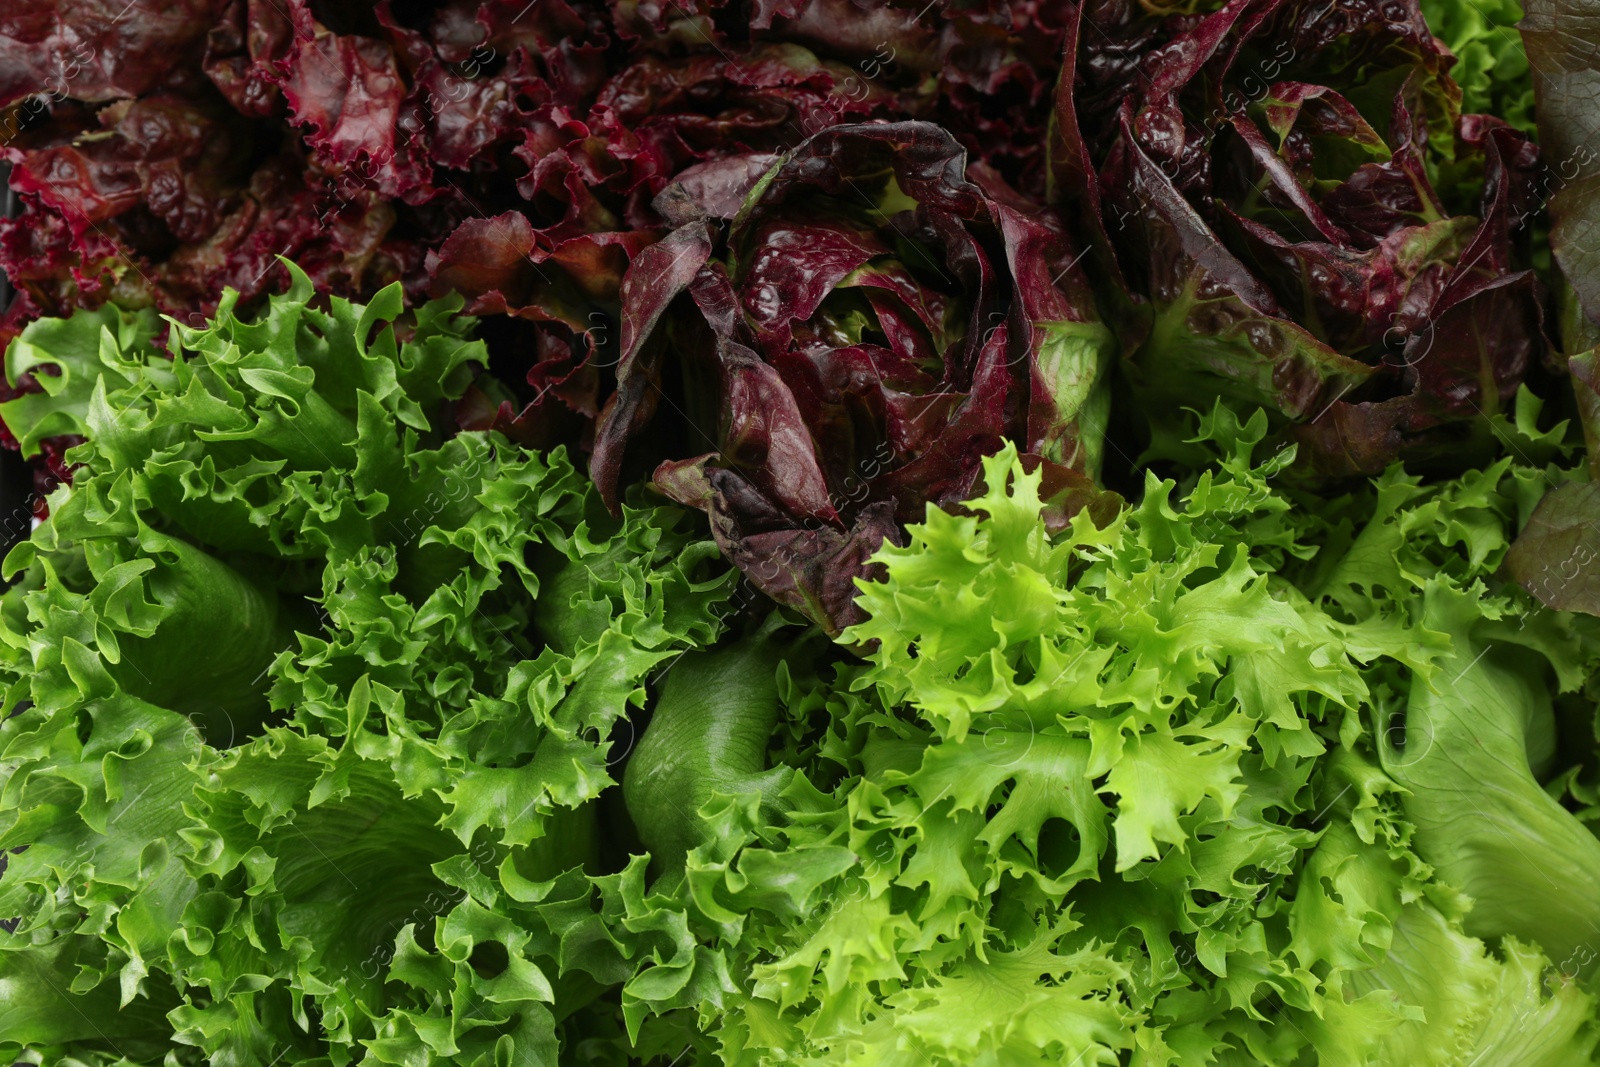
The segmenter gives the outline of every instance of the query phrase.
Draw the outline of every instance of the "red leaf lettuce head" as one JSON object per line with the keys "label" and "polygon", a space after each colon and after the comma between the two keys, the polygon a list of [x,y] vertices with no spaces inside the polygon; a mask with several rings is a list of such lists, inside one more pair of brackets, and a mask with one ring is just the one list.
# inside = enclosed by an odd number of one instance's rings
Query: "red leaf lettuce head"
{"label": "red leaf lettuce head", "polygon": [[1454,57],[1430,37],[1414,0],[1391,5],[1237,0],[1208,15],[1161,18],[1112,2],[1076,10],[1058,100],[1055,172],[1066,200],[1081,207],[1112,277],[1120,281],[1128,371],[1152,420],[1159,422],[1217,395],[1263,407],[1304,444],[1310,464],[1335,474],[1374,473],[1399,457],[1455,463],[1489,442],[1487,418],[1508,404],[1527,369],[1544,351],[1540,294],[1524,250],[1539,169],[1538,150],[1523,134],[1492,117],[1460,114],[1460,91],[1447,73]]}
{"label": "red leaf lettuce head", "polygon": [[[635,258],[622,285],[622,330],[617,392],[605,403],[591,468],[606,500],[615,503],[630,445],[649,434],[648,454],[674,457],[655,471],[656,485],[676,499],[708,510],[721,546],[757,587],[837,630],[855,618],[851,600],[866,557],[931,503],[953,505],[970,495],[980,476],[979,461],[1011,436],[1051,472],[1062,514],[1101,497],[1095,487],[1108,401],[1104,368],[1113,349],[1072,246],[1057,216],[1013,191],[989,168],[968,165],[965,150],[939,125],[913,121],[835,126],[816,134],[755,178],[757,166],[732,164],[699,174],[663,195],[661,209],[686,222]],[[750,188],[729,220],[739,186]]]}

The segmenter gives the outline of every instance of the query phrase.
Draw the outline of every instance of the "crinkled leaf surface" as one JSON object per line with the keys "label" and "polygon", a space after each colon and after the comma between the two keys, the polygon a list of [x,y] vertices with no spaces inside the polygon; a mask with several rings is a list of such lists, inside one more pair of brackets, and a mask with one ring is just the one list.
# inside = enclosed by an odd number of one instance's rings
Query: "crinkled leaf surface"
{"label": "crinkled leaf surface", "polygon": [[674,508],[625,508],[614,518],[562,452],[530,454],[494,432],[443,436],[438,416],[472,379],[467,363],[484,357],[456,298],[404,312],[398,286],[364,307],[338,299],[315,306],[309,278],[291,266],[294,285],[256,318],[234,315],[235,292],[203,328],[174,324],[170,361],[151,350],[148,322],[101,311],[36,323],[12,353],[13,367],[53,362],[61,388],[12,402],[12,424],[25,434],[66,424],[89,440],[71,453],[79,474],[52,497],[52,516],[6,560],[18,581],[0,603],[5,686],[0,847],[19,850],[0,879],[0,911],[21,921],[0,945],[0,982],[11,988],[0,1043],[5,1055],[93,1060],[119,1050],[140,1062],[447,1063],[556,1062],[580,1041],[620,1036],[615,1004],[593,1003],[603,985],[620,983],[628,949],[609,937],[591,882],[600,846],[596,808],[651,673],[681,651],[716,637],[727,574]]}

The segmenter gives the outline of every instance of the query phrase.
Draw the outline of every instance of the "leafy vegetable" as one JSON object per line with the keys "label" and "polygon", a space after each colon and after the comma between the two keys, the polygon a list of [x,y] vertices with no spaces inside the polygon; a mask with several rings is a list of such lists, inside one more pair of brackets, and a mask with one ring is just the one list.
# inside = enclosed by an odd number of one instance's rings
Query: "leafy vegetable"
{"label": "leafy vegetable", "polygon": [[730,781],[693,811],[636,812],[698,834],[682,873],[617,891],[633,922],[686,922],[700,944],[690,976],[646,963],[625,989],[667,1019],[698,1012],[719,1062],[1297,1064],[1589,1063],[1597,1046],[1594,993],[1576,977],[1595,957],[1594,873],[1600,840],[1538,788],[1553,755],[1550,696],[1527,681],[1543,670],[1567,693],[1600,667],[1600,632],[1589,619],[1552,612],[1492,578],[1518,521],[1560,469],[1500,464],[1431,488],[1395,469],[1359,494],[1312,509],[1274,485],[1294,448],[1256,459],[1269,424],[1261,414],[1241,425],[1218,407],[1199,436],[1221,455],[1183,494],[1151,474],[1142,503],[1100,526],[1082,513],[1056,538],[1041,523],[1041,483],[1010,445],[984,463],[984,490],[961,516],[930,507],[906,546],[881,549],[884,580],[860,583],[866,619],[841,638],[871,649],[868,665],[777,671],[785,710],[761,771],[772,782],[792,773],[776,813],[763,791]]}
{"label": "leafy vegetable", "polygon": [[1462,90],[1462,111],[1497,116],[1532,137],[1535,132],[1535,105],[1527,55],[1517,26],[1525,13],[1517,0],[1489,0],[1480,4],[1454,0],[1421,0],[1421,7],[1430,31],[1458,60],[1449,73]]}
{"label": "leafy vegetable", "polygon": [[[1592,1062],[1598,1040],[1593,1021],[1594,1001],[1565,972],[1549,973],[1545,959],[1513,938],[1502,942],[1501,958],[1486,952],[1482,943],[1455,930],[1439,912],[1423,904],[1404,908],[1395,926],[1388,954],[1378,966],[1351,979],[1351,987],[1359,997],[1389,995],[1421,1010],[1419,1015],[1400,1022],[1382,1042],[1374,1063],[1517,1065],[1545,1067]],[[1357,1020],[1334,1008],[1333,1021],[1360,1024]],[[1338,1035],[1324,1029],[1325,1039],[1339,1040]]]}
{"label": "leafy vegetable", "polygon": [[584,442],[610,385],[619,321],[616,286],[631,259],[663,232],[651,200],[683,173],[748,153],[778,154],[831,124],[877,119],[928,118],[958,131],[963,145],[1028,192],[1043,193],[1045,131],[1063,27],[1051,5],[878,3],[868,18],[853,3],[637,3],[632,0],[573,0],[364,5],[218,2],[82,4],[19,0],[0,19],[0,145],[20,201],[17,219],[0,220],[0,265],[19,291],[0,324],[0,345],[31,319],[106,302],[153,307],[194,324],[231,284],[249,302],[287,284],[274,256],[292,256],[320,290],[362,299],[399,280],[412,300],[462,291],[470,313],[497,317],[487,347],[521,382],[469,392],[463,420],[473,429],[498,428],[539,447]]}
{"label": "leafy vegetable", "polygon": [[637,261],[624,284],[624,337],[617,392],[601,418],[591,469],[604,496],[614,501],[629,447],[663,407],[685,420],[688,447],[655,469],[655,483],[675,499],[708,510],[719,546],[759,589],[836,631],[858,617],[850,601],[867,556],[929,501],[953,505],[971,491],[980,458],[1008,435],[1023,442],[1031,463],[1043,465],[1057,493],[1057,520],[1103,498],[1096,485],[1109,406],[1108,368],[1113,345],[1059,218],[1022,198],[986,167],[968,167],[962,147],[937,125],[911,122],[836,126],[818,133],[756,178],[757,168],[738,169],[750,192],[711,202],[705,190],[685,185],[663,195],[683,224]]}
{"label": "leafy vegetable", "polygon": [[597,808],[652,670],[716,636],[726,588],[709,542],[694,538],[674,508],[626,509],[614,520],[562,453],[530,454],[491,432],[440,436],[441,415],[468,384],[482,343],[468,340],[458,298],[402,314],[398,285],[364,308],[336,298],[319,311],[307,275],[288,267],[296,283],[254,320],[235,316],[236,292],[202,329],[172,324],[171,360],[152,346],[155,316],[106,308],[30,325],[10,354],[9,373],[54,362],[53,394],[20,398],[3,412],[25,441],[66,428],[89,439],[70,454],[80,472],[52,498],[51,517],[5,561],[21,578],[0,603],[4,698],[0,847],[16,849],[0,882],[0,914],[21,917],[0,951],[0,1055],[41,1062],[388,1063],[554,1062],[558,1050],[617,1033],[615,1000],[597,999],[626,966],[588,902],[604,846]]}
{"label": "leafy vegetable", "polygon": [[1506,558],[1507,573],[1541,601],[1559,609],[1600,615],[1600,592],[1593,563],[1600,554],[1600,529],[1596,526],[1600,511],[1600,483],[1588,482],[1555,487],[1540,502]]}
{"label": "leafy vegetable", "polygon": [[[1547,609],[1498,575],[1547,488],[1588,485],[1527,393],[1499,428],[1527,459],[1431,485],[1396,468],[1343,498],[1319,501],[1289,487],[1294,445],[1262,455],[1271,424],[1215,407],[1188,444],[1216,458],[1183,486],[1150,473],[1137,506],[1051,521],[1045,467],[1009,443],[983,461],[962,509],[937,509],[870,557],[879,577],[858,582],[860,617],[825,654],[779,614],[717,646],[728,585],[672,508],[608,510],[561,454],[531,455],[497,434],[439,432],[480,351],[447,303],[402,316],[396,289],[365,309],[336,300],[320,311],[301,275],[255,322],[224,311],[204,330],[172,325],[172,361],[153,350],[154,316],[105,309],[32,326],[11,354],[11,374],[55,362],[50,388],[6,410],[25,438],[80,433],[82,472],[53,498],[51,517],[7,562],[24,577],[0,604],[6,680],[0,848],[17,849],[0,884],[0,908],[22,920],[0,947],[5,1053],[38,1062],[639,1062],[697,1054],[718,1062],[1218,1064],[1587,1063],[1600,1045],[1593,974],[1600,839],[1557,798],[1589,795],[1595,750],[1557,743],[1594,716],[1570,696],[1600,682],[1600,622]],[[633,849],[607,798],[617,746],[650,715],[617,791],[649,855]]]}
{"label": "leafy vegetable", "polygon": [[773,801],[785,783],[787,768],[765,769],[765,749],[778,715],[777,681],[772,666],[772,640],[770,627],[717,651],[687,653],[668,674],[652,713],[650,727],[629,763],[624,792],[644,843],[662,867],[678,868],[689,850],[703,843],[698,835],[684,838],[683,831],[698,829],[692,814],[716,794],[756,793]]}
{"label": "leafy vegetable", "polygon": [[1600,324],[1600,195],[1600,166],[1594,147],[1600,132],[1600,84],[1596,83],[1594,29],[1598,17],[1593,5],[1581,0],[1530,0],[1521,28],[1531,66],[1538,105],[1539,131],[1544,154],[1556,174],[1550,189],[1551,243],[1556,261],[1577,294],[1583,314],[1594,324]]}
{"label": "leafy vegetable", "polygon": [[1377,473],[1400,455],[1461,467],[1492,455],[1485,417],[1503,410],[1542,348],[1539,288],[1519,249],[1520,233],[1535,210],[1538,152],[1525,135],[1495,116],[1463,115],[1449,55],[1430,34],[1416,5],[1341,5],[1332,20],[1326,4],[1233,3],[1202,17],[1163,20],[1130,4],[1115,2],[1083,7],[1058,101],[1057,178],[1064,196],[1082,206],[1124,292],[1127,369],[1141,393],[1140,407],[1155,436],[1168,438],[1179,407],[1215,395],[1267,408],[1305,449],[1307,462],[1333,474]]}
{"label": "leafy vegetable", "polygon": [[[1573,1067],[1600,1062],[1600,607],[1594,576],[1600,337],[1591,230],[1592,15],[1579,0],[1337,0],[931,4],[901,0],[589,0],[89,6],[27,0],[0,18],[0,144],[19,211],[0,223],[0,265],[18,294],[1,317],[0,439],[37,463],[43,524],[4,560],[0,616],[0,1061],[78,1064],[999,1067]],[[1559,385],[1565,368],[1554,428],[1523,381]]]}

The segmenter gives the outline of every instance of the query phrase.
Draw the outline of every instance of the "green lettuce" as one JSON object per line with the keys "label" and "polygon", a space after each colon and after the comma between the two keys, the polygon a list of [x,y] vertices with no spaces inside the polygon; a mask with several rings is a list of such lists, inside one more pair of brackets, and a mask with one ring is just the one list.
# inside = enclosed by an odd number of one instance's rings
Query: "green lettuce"
{"label": "green lettuce", "polygon": [[154,343],[159,320],[108,309],[32,326],[12,352],[12,373],[56,359],[50,389],[0,411],[22,438],[79,433],[74,480],[51,497],[51,518],[5,560],[17,582],[0,600],[0,850],[0,913],[20,920],[0,942],[0,1056],[51,1064],[624,1064],[1195,1067],[1563,1067],[1597,1062],[1600,851],[1594,699],[1600,692],[1600,618],[1551,609],[1522,587],[1515,548],[1551,488],[1577,498],[1592,484],[1529,393],[1494,424],[1512,454],[1481,471],[1429,485],[1397,468],[1328,500],[1297,488],[1292,445],[1267,454],[1268,420],[1214,407],[1188,445],[1211,461],[1182,484],[1148,473],[1138,505],[1050,529],[1042,479],[1010,445],[986,459],[973,497],[882,546],[856,601],[865,619],[832,641],[780,609],[726,634],[731,573],[684,511],[635,503],[613,518],[563,453],[531,454],[495,433],[443,433],[443,414],[483,357],[451,302],[405,312],[395,289],[365,307],[315,300],[301,277],[248,322],[229,299],[204,329],[171,324],[170,359]]}
{"label": "green lettuce", "polygon": [[531,454],[495,433],[443,434],[447,410],[486,358],[455,298],[405,312],[395,285],[366,305],[315,301],[308,278],[292,268],[293,286],[252,319],[238,316],[232,292],[204,328],[171,323],[166,354],[154,342],[159,320],[109,307],[30,325],[9,355],[12,375],[48,361],[47,393],[21,397],[0,412],[24,443],[68,431],[88,439],[69,454],[77,473],[50,498],[50,518],[4,562],[16,582],[1,602],[0,848],[14,849],[0,884],[0,914],[21,920],[0,942],[0,1058],[37,1063],[551,1064],[626,1055],[615,993],[629,966],[593,901],[607,835],[598,811],[653,672],[720,634],[728,581],[714,548],[677,508],[626,507],[613,519],[563,452]]}
{"label": "green lettuce", "polygon": [[[1397,472],[1321,506],[1286,485],[1292,450],[1258,457],[1265,417],[1240,422],[1219,406],[1200,429],[1217,462],[1184,488],[1148,475],[1142,503],[1101,526],[1081,515],[1057,538],[1041,522],[1040,484],[1009,447],[984,462],[985,486],[960,515],[930,508],[905,545],[880,550],[884,580],[860,583],[866,620],[842,635],[867,661],[772,658],[778,723],[770,693],[718,712],[726,730],[767,732],[766,751],[676,809],[683,871],[634,864],[601,893],[649,948],[623,992],[629,1025],[674,1024],[707,1063],[897,1065],[1333,1065],[1591,1064],[1600,1035],[1590,980],[1600,839],[1540,788],[1560,772],[1550,692],[1571,693],[1595,673],[1600,637],[1589,619],[1550,611],[1493,575],[1548,481],[1582,479],[1582,473],[1510,462],[1431,488]],[[635,813],[659,826],[675,812]]]}
{"label": "green lettuce", "polygon": [[1503,120],[1531,135],[1536,132],[1534,93],[1528,58],[1518,26],[1525,13],[1517,0],[1420,0],[1420,6],[1431,33],[1455,55],[1456,62],[1449,72],[1462,91],[1461,110],[1465,113],[1487,114]]}

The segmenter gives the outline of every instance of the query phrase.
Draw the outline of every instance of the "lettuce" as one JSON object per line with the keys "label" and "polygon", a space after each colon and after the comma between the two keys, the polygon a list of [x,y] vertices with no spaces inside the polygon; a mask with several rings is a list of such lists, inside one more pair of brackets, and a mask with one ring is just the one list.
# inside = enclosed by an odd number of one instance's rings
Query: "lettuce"
{"label": "lettuce", "polygon": [[1139,504],[1052,525],[1046,471],[1009,445],[983,460],[963,508],[937,509],[871,556],[877,577],[857,582],[859,621],[831,640],[781,609],[722,642],[731,573],[677,508],[606,504],[562,452],[528,453],[497,433],[442,431],[482,352],[450,301],[403,314],[398,294],[318,305],[299,276],[255,321],[224,307],[204,329],[169,323],[171,360],[155,349],[156,318],[106,309],[33,326],[11,353],[12,374],[54,362],[49,391],[12,402],[12,425],[85,437],[46,523],[5,562],[20,580],[0,601],[1,793],[0,911],[20,920],[0,945],[0,1053],[36,1063],[649,1063],[1326,1065],[1588,1064],[1597,1058],[1600,837],[1571,809],[1593,793],[1592,694],[1600,689],[1600,620],[1546,608],[1515,583],[1513,540],[1547,492],[1590,485],[1527,392],[1499,427],[1520,455],[1434,485],[1395,469],[1334,499],[1305,496],[1263,412],[1243,421],[1217,404],[1186,445],[1213,458],[1182,484],[1148,473]]}
{"label": "lettuce", "polygon": [[769,655],[778,683],[776,728],[770,694],[719,711],[726,735],[767,732],[768,746],[675,810],[635,811],[688,849],[682,869],[636,867],[603,892],[632,926],[676,931],[623,988],[629,1019],[675,1022],[709,1062],[889,1064],[1385,1064],[1592,1063],[1599,1035],[1592,970],[1600,839],[1540,787],[1561,772],[1550,693],[1572,693],[1600,667],[1600,632],[1592,619],[1551,611],[1493,576],[1548,480],[1572,484],[1582,473],[1503,461],[1483,472],[1428,487],[1396,470],[1349,496],[1318,505],[1282,482],[1293,447],[1262,455],[1266,416],[1241,422],[1219,405],[1191,443],[1214,451],[1215,464],[1183,488],[1149,474],[1142,502],[1099,526],[1085,513],[1056,537],[1041,523],[1041,483],[1009,446],[983,463],[983,488],[958,515],[930,507],[905,544],[881,549],[882,580],[860,582],[864,620],[840,637],[866,653],[866,663]]}
{"label": "lettuce", "polygon": [[[1404,904],[1395,918],[1387,950],[1378,965],[1350,976],[1342,986],[1351,996],[1329,1002],[1325,1018],[1309,1025],[1326,1063],[1401,1063],[1443,1067],[1465,1063],[1490,1067],[1559,1067],[1593,1063],[1599,1036],[1594,1021],[1596,1000],[1560,968],[1554,968],[1538,950],[1509,937],[1494,954],[1428,902]],[[1370,1040],[1370,1014],[1387,1000],[1396,1019],[1376,1042]]]}
{"label": "lettuce", "polygon": [[[1184,407],[1216,398],[1270,412],[1280,437],[1300,444],[1302,464],[1334,476],[1377,475],[1398,459],[1454,474],[1489,461],[1496,450],[1488,418],[1508,410],[1523,379],[1545,354],[1542,286],[1528,251],[1530,225],[1543,207],[1541,150],[1508,114],[1471,114],[1451,70],[1474,74],[1432,35],[1416,0],[1388,4],[1235,2],[1176,18],[1165,7],[1104,2],[1070,9],[1069,53],[1058,92],[1053,165],[1060,196],[1076,208],[1094,241],[1123,344],[1123,364],[1156,454],[1186,457],[1174,434]],[[1514,69],[1515,35],[1502,27],[1482,39],[1509,52],[1504,71],[1526,96],[1527,72]],[[1448,26],[1466,48],[1467,23]]]}
{"label": "lettuce", "polygon": [[744,4],[699,0],[664,5],[627,0],[562,0],[534,9],[506,0],[394,7],[190,0],[135,9],[115,0],[16,0],[0,24],[0,146],[15,197],[11,218],[0,218],[0,266],[18,294],[0,309],[0,346],[31,320],[106,303],[152,307],[190,323],[213,311],[226,285],[253,303],[288,283],[274,256],[291,256],[324,292],[360,300],[399,280],[413,301],[460,292],[470,313],[492,320],[484,336],[506,379],[468,392],[463,423],[473,429],[500,428],[530,447],[585,442],[608,395],[623,333],[618,287],[629,265],[664,233],[653,199],[682,175],[701,182],[754,156],[768,161],[833,124],[921,119],[951,130],[974,157],[1035,198],[1043,193],[1045,144],[1063,29],[1057,9],[991,1],[926,7],[926,0],[894,0],[864,12],[849,0]]}
{"label": "lettuce", "polygon": [[1596,104],[1600,91],[1594,72],[1593,26],[1597,12],[1591,0],[1529,0],[1526,17],[1520,26],[1531,67],[1533,86],[1539,103],[1538,122],[1543,152],[1553,172],[1544,186],[1550,214],[1550,243],[1556,264],[1574,292],[1577,318],[1585,320],[1583,329],[1563,332],[1588,335],[1587,343],[1576,345],[1567,337],[1567,354],[1573,357],[1594,346],[1593,333],[1600,320],[1600,243],[1595,239],[1600,221],[1600,167],[1596,163],[1594,146],[1600,127]]}
{"label": "lettuce", "polygon": [[657,203],[678,213],[679,228],[638,258],[623,284],[624,343],[616,393],[599,416],[591,470],[602,493],[613,500],[626,468],[639,466],[674,500],[707,511],[720,548],[758,590],[836,633],[858,618],[853,580],[865,574],[866,558],[930,502],[953,507],[970,492],[981,458],[1009,435],[1048,473],[1057,521],[1084,506],[1113,511],[1120,499],[1100,489],[1115,339],[1100,318],[1063,217],[1013,190],[944,129],[927,122],[841,124],[815,134],[774,163],[737,168],[712,198],[706,184],[685,181],[668,188]]}
{"label": "lettuce", "polygon": [[1493,115],[1531,135],[1535,132],[1534,95],[1525,46],[1517,27],[1525,12],[1516,0],[1490,0],[1481,4],[1459,0],[1421,0],[1420,6],[1431,32],[1458,59],[1450,74],[1461,90],[1463,112]]}
{"label": "lettuce", "polygon": [[614,519],[563,453],[530,454],[496,433],[441,434],[445,414],[485,356],[455,298],[402,314],[398,286],[366,305],[314,302],[308,277],[289,266],[295,283],[256,319],[237,317],[234,292],[204,328],[170,323],[169,358],[154,345],[155,316],[106,308],[33,324],[10,353],[10,373],[53,362],[52,391],[11,402],[3,415],[26,441],[57,431],[83,435],[74,482],[51,496],[51,517],[5,561],[17,581],[1,601],[0,847],[14,851],[0,884],[0,913],[20,920],[0,946],[0,1055],[29,1062],[402,1063],[555,1063],[559,1050],[619,1033],[615,998],[601,995],[627,974],[622,950],[590,903],[606,837],[597,810],[654,670],[720,633],[727,572],[677,508],[627,507]]}

